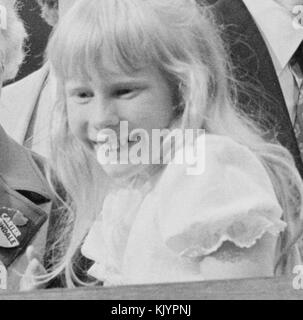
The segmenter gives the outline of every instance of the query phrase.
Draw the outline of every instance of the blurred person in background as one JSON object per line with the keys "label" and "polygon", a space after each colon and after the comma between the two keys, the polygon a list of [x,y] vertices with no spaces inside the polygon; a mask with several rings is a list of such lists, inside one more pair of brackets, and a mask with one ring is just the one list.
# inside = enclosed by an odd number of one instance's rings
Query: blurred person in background
{"label": "blurred person in background", "polygon": [[[8,136],[0,125],[0,250],[0,289],[15,290],[19,288],[20,277],[24,273],[28,263],[28,255],[24,254],[29,245],[33,244],[38,252],[43,251],[46,239],[46,221],[52,209],[54,198],[49,186],[43,174],[44,161],[41,157],[24,148]],[[15,77],[24,56],[23,45],[26,34],[23,24],[16,11],[16,1],[8,0],[0,0],[0,87],[6,81]],[[0,100],[1,110],[3,107]]]}
{"label": "blurred person in background", "polygon": [[[5,87],[2,96],[3,105],[0,109],[0,122],[8,134],[17,142],[31,149],[41,155],[48,157],[49,151],[49,120],[51,116],[51,112],[55,97],[56,87],[56,82],[53,76],[48,63],[46,62],[43,67],[23,79]],[[37,0],[41,8],[41,15],[50,25],[55,26],[60,16],[64,15],[76,0]]]}
{"label": "blurred person in background", "polygon": [[[303,150],[303,89],[302,85],[303,75],[303,50],[303,24],[300,18],[303,11],[303,0],[216,0],[213,8],[218,24],[222,26],[222,32],[235,68],[234,72],[237,79],[246,90],[240,90],[239,101],[243,110],[259,122],[268,132],[270,136],[276,136],[281,144],[287,148],[292,154],[302,178],[303,176],[303,164],[302,160]],[[245,94],[247,89],[255,91],[253,96]],[[208,4],[213,4],[214,0],[207,0]]]}

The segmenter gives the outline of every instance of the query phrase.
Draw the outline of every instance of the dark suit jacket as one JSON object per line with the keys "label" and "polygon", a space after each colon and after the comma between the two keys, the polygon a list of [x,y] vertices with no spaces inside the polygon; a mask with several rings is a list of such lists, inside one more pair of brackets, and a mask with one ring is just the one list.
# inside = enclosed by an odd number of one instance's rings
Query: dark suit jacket
{"label": "dark suit jacket", "polygon": [[8,268],[18,259],[22,256],[26,248],[33,240],[49,216],[52,206],[55,200],[44,176],[43,159],[39,156],[21,146],[8,136],[0,125],[0,261]]}
{"label": "dark suit jacket", "polygon": [[[276,74],[273,63],[265,42],[254,20],[242,0],[218,0],[213,7],[218,24],[222,27],[223,37],[226,42],[235,70],[235,77],[242,82],[246,88],[239,96],[240,103],[244,111],[258,120],[261,125],[267,129],[270,134],[276,136],[280,143],[290,151],[294,158],[298,169],[303,178],[303,165],[290,118],[277,75]],[[249,88],[249,82],[253,86],[259,89],[259,94],[255,93],[253,99],[242,93]]]}

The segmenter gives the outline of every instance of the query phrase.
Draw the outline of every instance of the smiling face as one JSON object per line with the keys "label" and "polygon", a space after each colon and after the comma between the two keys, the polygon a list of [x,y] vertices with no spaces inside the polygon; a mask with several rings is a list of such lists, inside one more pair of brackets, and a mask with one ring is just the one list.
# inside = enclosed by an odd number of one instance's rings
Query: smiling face
{"label": "smiling face", "polygon": [[[96,156],[99,148],[104,147],[104,140],[100,141],[100,132],[115,132],[118,139],[118,145],[114,151],[121,154],[123,148],[128,148],[129,153],[136,143],[132,142],[125,144],[120,141],[120,123],[126,121],[128,125],[128,134],[134,130],[143,130],[148,133],[151,140],[152,133],[152,129],[163,129],[169,127],[173,118],[173,102],[172,91],[169,84],[157,69],[153,67],[147,67],[135,72],[127,74],[120,69],[109,62],[108,61],[102,77],[93,77],[87,80],[71,79],[67,80],[65,84],[65,89],[68,119],[69,126],[72,133],[90,150],[94,152]],[[104,171],[110,176],[117,178],[127,178],[145,169],[145,164],[133,164],[132,159],[128,158],[128,164],[102,164]],[[127,140],[133,140],[129,135]],[[144,139],[140,142],[148,143]],[[148,144],[149,148],[151,144],[149,140]],[[151,152],[147,146],[147,152]]]}

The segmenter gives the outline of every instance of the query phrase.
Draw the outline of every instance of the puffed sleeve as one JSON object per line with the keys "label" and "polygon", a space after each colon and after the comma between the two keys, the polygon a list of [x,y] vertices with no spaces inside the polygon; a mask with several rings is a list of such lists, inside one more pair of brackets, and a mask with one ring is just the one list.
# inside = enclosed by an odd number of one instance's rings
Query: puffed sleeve
{"label": "puffed sleeve", "polygon": [[[165,243],[168,247],[182,256],[192,258],[198,258],[208,255],[217,251],[225,241],[230,241],[240,248],[248,248],[253,246],[266,232],[276,236],[285,229],[286,223],[281,220],[282,210],[277,199],[271,182],[265,169],[257,157],[246,147],[239,144],[228,138],[214,135],[206,135],[204,152],[205,168],[203,173],[193,175],[188,173],[188,165],[169,163],[158,184],[157,193],[159,208],[157,217],[161,234]],[[185,150],[178,150],[176,157],[180,155]]]}

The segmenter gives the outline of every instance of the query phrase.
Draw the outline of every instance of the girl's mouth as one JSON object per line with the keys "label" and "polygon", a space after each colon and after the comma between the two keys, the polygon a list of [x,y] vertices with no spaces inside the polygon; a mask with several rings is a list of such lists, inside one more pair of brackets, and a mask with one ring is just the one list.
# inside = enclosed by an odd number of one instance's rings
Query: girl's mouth
{"label": "girl's mouth", "polygon": [[97,137],[96,142],[95,140],[96,147],[98,150],[101,146],[101,148],[105,148],[111,151],[115,151],[118,150],[128,144],[129,141],[128,136],[123,139],[118,139],[120,138],[118,135],[114,134],[108,134],[100,132]]}
{"label": "girl's mouth", "polygon": [[110,158],[110,161],[114,161],[116,163],[122,162],[129,161],[129,153],[134,145],[138,143],[138,137],[140,137],[139,133],[135,131],[130,133],[126,132],[124,134],[118,133],[112,130],[108,131],[102,130],[98,133],[96,138],[91,140],[94,151],[98,158],[103,159],[99,161],[103,161],[107,162]]}

